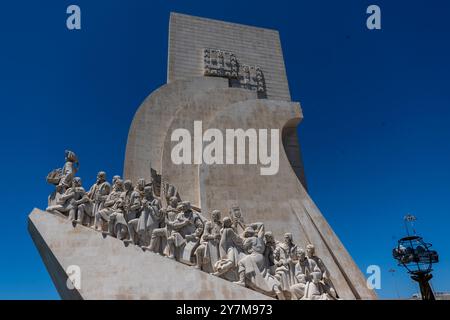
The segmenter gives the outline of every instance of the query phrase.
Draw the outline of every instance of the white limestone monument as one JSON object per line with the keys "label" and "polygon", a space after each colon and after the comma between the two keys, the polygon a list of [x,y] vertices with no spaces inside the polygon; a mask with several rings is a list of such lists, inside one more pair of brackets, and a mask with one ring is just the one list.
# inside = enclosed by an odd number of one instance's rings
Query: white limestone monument
{"label": "white limestone monument", "polygon": [[366,279],[308,194],[297,133],[297,128],[303,118],[299,103],[291,101],[278,31],[172,13],[170,19],[167,83],[153,92],[137,110],[128,135],[123,176],[114,176],[110,182],[106,172],[99,172],[95,183],[89,190],[83,188],[76,153],[66,150],[64,166],[49,173],[46,180],[55,187],[45,212],[35,208],[29,216],[29,231],[61,297],[67,299],[286,299],[298,300],[376,299],[376,294],[366,286]]}

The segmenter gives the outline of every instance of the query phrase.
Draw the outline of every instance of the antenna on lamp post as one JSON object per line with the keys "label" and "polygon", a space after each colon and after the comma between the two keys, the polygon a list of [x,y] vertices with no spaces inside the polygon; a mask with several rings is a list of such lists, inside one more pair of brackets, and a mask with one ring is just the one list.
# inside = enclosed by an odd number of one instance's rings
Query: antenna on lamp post
{"label": "antenna on lamp post", "polygon": [[394,286],[397,296],[398,299],[400,299],[400,295],[398,290],[397,283],[395,278],[395,274],[396,270],[392,268],[388,270],[389,274],[390,272],[393,278]]}
{"label": "antenna on lamp post", "polygon": [[412,230],[412,235],[416,235],[416,232],[414,228],[414,221],[418,220],[417,219],[416,217],[410,214],[408,214],[403,218],[404,220],[404,222],[406,230],[408,236],[411,236],[409,229],[409,226]]}

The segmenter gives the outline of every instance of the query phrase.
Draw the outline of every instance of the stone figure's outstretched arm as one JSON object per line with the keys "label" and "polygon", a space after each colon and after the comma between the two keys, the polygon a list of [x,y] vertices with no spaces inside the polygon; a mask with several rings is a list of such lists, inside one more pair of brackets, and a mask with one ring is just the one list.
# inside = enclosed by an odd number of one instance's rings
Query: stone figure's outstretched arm
{"label": "stone figure's outstretched arm", "polygon": [[74,198],[74,191],[70,190],[67,190],[66,193],[63,194],[60,198],[60,202],[63,203],[67,200],[72,198],[73,196]]}
{"label": "stone figure's outstretched arm", "polygon": [[179,218],[178,219],[172,222],[170,222],[170,225],[177,231],[182,228],[188,225],[191,222],[187,219],[183,219]]}

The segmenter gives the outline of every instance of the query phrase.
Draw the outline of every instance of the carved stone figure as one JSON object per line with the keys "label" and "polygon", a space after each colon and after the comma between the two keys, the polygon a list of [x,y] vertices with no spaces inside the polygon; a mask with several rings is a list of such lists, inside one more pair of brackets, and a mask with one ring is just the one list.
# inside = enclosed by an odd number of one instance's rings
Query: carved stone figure
{"label": "carved stone figure", "polygon": [[113,179],[113,185],[111,193],[107,197],[106,201],[103,205],[103,209],[99,210],[95,215],[95,219],[94,228],[102,230],[104,229],[104,224],[108,223],[110,219],[110,216],[113,212],[113,207],[116,202],[121,196],[124,190],[124,182],[120,179]]}
{"label": "carved stone figure", "polygon": [[57,185],[61,184],[66,189],[71,187],[73,178],[77,172],[79,166],[78,159],[75,153],[66,149],[65,154],[65,163],[63,168],[54,169],[48,174],[46,179],[48,183],[52,184]]}
{"label": "carved stone figure", "polygon": [[320,258],[315,255],[315,248],[313,244],[308,244],[306,248],[306,255],[308,259],[314,261],[320,271],[320,275],[315,275],[314,284],[318,287],[313,290],[312,287],[308,296],[308,291],[305,295],[306,298],[310,298],[309,295],[316,297],[316,293],[320,291],[321,297],[320,299],[338,299],[337,293],[329,277],[329,273],[326,267]]}
{"label": "carved stone figure", "polygon": [[62,169],[62,175],[60,183],[64,185],[67,189],[68,188],[72,185],[72,180],[76,173],[77,173],[79,166],[78,158],[74,152],[67,150],[65,152],[65,163]]}
{"label": "carved stone figure", "polygon": [[277,243],[271,231],[266,231],[264,235],[265,247],[264,256],[267,262],[267,265],[270,270],[271,274],[275,274],[275,257],[276,243]]}
{"label": "carved stone figure", "polygon": [[153,189],[151,185],[144,187],[143,199],[141,200],[142,208],[138,218],[135,219],[128,222],[130,237],[133,243],[142,247],[148,247],[150,243],[151,235],[154,229],[157,229],[161,227],[163,223],[165,218],[164,213],[166,212],[161,212],[160,207],[160,203],[159,199],[154,198],[153,193]]}
{"label": "carved stone figure", "polygon": [[[155,196],[154,190],[155,190],[152,181],[144,186],[143,197],[143,199],[147,200],[149,202],[153,204],[151,205],[158,207],[160,210],[162,207],[162,202],[160,198],[160,197]],[[144,183],[146,182],[143,179]]]}
{"label": "carved stone figure", "polygon": [[117,180],[123,180],[120,178],[122,177],[118,175],[114,175],[112,179],[112,185],[114,186],[116,184]]}
{"label": "carved stone figure", "polygon": [[167,207],[167,216],[169,220],[170,221],[174,221],[177,216],[179,212],[178,211],[179,199],[176,197],[174,196],[169,199],[169,203]]}
{"label": "carved stone figure", "polygon": [[297,280],[297,283],[292,285],[290,289],[291,293],[292,300],[296,300],[303,299],[305,295],[305,290],[308,283],[312,281],[313,277],[312,278],[312,274],[315,270],[317,273],[316,265],[314,261],[309,261],[304,250],[300,248],[297,248],[297,254],[296,254],[298,258],[297,262],[295,266],[295,276]]}
{"label": "carved stone figure", "polygon": [[82,187],[80,178],[73,178],[74,191],[75,195],[74,199],[77,199],[75,203],[77,207],[77,217],[76,222],[87,226],[91,225],[94,217],[93,214],[93,205],[88,195],[83,187]]}
{"label": "carved stone figure", "polygon": [[167,239],[170,235],[170,233],[166,224],[167,218],[167,212],[165,209],[161,209],[160,212],[165,215],[166,222],[162,223],[163,226],[161,228],[157,228],[152,231],[150,244],[147,248],[148,250],[158,254],[163,255],[170,250],[167,247]]}
{"label": "carved stone figure", "polygon": [[164,203],[169,203],[171,198],[174,197],[176,197],[180,202],[180,198],[181,199],[179,195],[176,187],[166,181],[162,181],[162,187],[163,191],[162,192],[166,202]]}
{"label": "carved stone figure", "polygon": [[203,232],[204,227],[203,223],[198,214],[193,212],[189,202],[186,201],[181,203],[181,211],[174,221],[166,221],[166,224],[172,228],[172,231],[167,240],[169,248],[169,258],[189,264],[192,263],[192,257],[194,254],[196,248],[199,244],[199,240]]}
{"label": "carved stone figure", "polygon": [[145,184],[145,180],[143,179],[139,179],[134,189],[131,193],[129,199],[129,205],[126,218],[128,222],[132,221],[133,220],[139,218],[140,213],[141,211],[142,203],[141,203],[144,193]]}
{"label": "carved stone figure", "polygon": [[108,225],[108,231],[109,235],[116,237],[120,240],[125,240],[128,236],[128,225],[125,219],[125,201],[121,196],[115,203],[112,208],[112,214],[110,215],[110,219]]}
{"label": "carved stone figure", "polygon": [[128,215],[127,213],[131,205],[131,195],[133,192],[133,185],[131,181],[132,180],[125,180],[124,183],[124,190],[120,196],[123,202],[123,206],[125,211],[125,217],[129,216]]}
{"label": "carved stone figure", "polygon": [[[160,228],[165,226],[166,210],[162,208],[161,198],[155,197],[154,192],[154,187],[150,182],[144,189],[144,195],[143,200],[149,203],[153,209],[150,216],[151,219],[147,220],[146,227],[146,236],[148,237],[148,241],[147,245],[149,245],[151,237],[153,230]],[[142,227],[138,223],[138,230],[144,230],[142,222]]]}
{"label": "carved stone figure", "polygon": [[57,213],[62,214],[66,216],[69,216],[69,212],[72,208],[71,201],[74,195],[73,191],[72,193],[72,188],[69,188],[61,195],[56,203],[56,204],[46,207],[46,211],[53,213]]}
{"label": "carved stone figure", "polygon": [[54,206],[58,204],[61,197],[62,196],[64,195],[66,189],[64,185],[62,184],[58,184],[56,185],[55,186],[55,190],[49,195],[48,200],[48,206],[46,210],[48,211],[48,208]]}
{"label": "carved stone figure", "polygon": [[236,283],[240,285],[249,287],[256,291],[263,293],[270,296],[274,296],[283,301],[285,298],[281,290],[280,283],[270,272],[269,264],[264,255],[265,250],[264,231],[264,223],[254,223],[245,229],[244,235],[245,239],[244,246],[247,255],[239,260],[238,267],[239,279]]}
{"label": "carved stone figure", "polygon": [[245,256],[243,244],[243,240],[236,232],[233,227],[232,220],[228,217],[223,218],[223,228],[221,232],[221,237],[219,247],[220,260],[215,263],[214,267],[214,271],[216,271],[212,274],[221,277],[231,281],[236,281],[238,278],[238,264],[240,259]]}
{"label": "carved stone figure", "polygon": [[[88,193],[89,198],[93,201],[93,207],[92,212],[93,210],[94,217],[96,217],[98,212],[104,207],[104,204],[109,194],[111,189],[110,184],[106,180],[106,172],[100,171],[97,175],[97,179],[95,184],[91,187]],[[94,225],[97,225],[99,223],[96,221],[94,221]]]}
{"label": "carved stone figure", "polygon": [[145,179],[139,179],[134,189],[131,193],[129,199],[129,205],[127,209],[126,216],[126,220],[128,224],[129,234],[130,238],[129,240],[133,243],[137,245],[139,244],[139,237],[137,227],[141,213],[142,209],[143,209],[142,202],[144,195],[145,183]]}
{"label": "carved stone figure", "polygon": [[284,242],[278,242],[276,247],[275,254],[275,259],[276,269],[275,271],[277,279],[279,280],[281,285],[281,289],[286,292],[290,292],[290,287],[298,282],[295,276],[295,263],[293,258],[297,253],[297,246],[293,242],[292,234],[287,232],[284,236]]}
{"label": "carved stone figure", "polygon": [[133,191],[133,186],[131,180],[126,180],[123,184],[123,192],[121,192],[119,199],[117,199],[111,210],[113,212],[109,215],[108,230],[108,234],[116,237],[122,240],[126,240],[129,235],[128,226],[128,212],[130,207],[130,203],[131,195]]}
{"label": "carved stone figure", "polygon": [[[169,255],[169,249],[167,245],[167,240],[170,236],[172,232],[172,225],[167,225],[167,221],[173,222],[176,218],[179,212],[179,201],[178,197],[173,196],[169,199],[167,208],[165,210],[161,209],[164,219],[161,223],[161,227],[153,230],[151,234],[151,239],[150,244],[147,249],[151,251],[162,255],[164,254]],[[160,204],[160,200],[158,199],[158,200]]]}
{"label": "carved stone figure", "polygon": [[206,272],[210,273],[214,272],[213,267],[219,259],[219,245],[221,237],[221,230],[223,226],[221,219],[221,212],[218,210],[214,210],[211,215],[212,221],[207,221],[205,225],[205,229],[201,238],[200,246],[196,249],[195,253],[196,257],[196,268],[200,269]]}
{"label": "carved stone figure", "polygon": [[89,198],[86,193],[82,185],[81,179],[78,177],[72,179],[72,187],[68,188],[64,194],[59,198],[59,204],[52,206],[48,207],[46,211],[54,212],[58,212],[62,214],[67,214],[69,219],[76,222],[85,224],[86,219],[92,217],[92,205]]}

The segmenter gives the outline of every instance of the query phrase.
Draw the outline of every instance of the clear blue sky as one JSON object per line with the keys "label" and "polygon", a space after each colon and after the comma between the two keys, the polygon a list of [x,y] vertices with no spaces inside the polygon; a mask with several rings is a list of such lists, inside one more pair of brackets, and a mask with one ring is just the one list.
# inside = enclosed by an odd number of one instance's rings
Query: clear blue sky
{"label": "clear blue sky", "polygon": [[[440,253],[441,261],[435,268],[434,289],[450,292],[450,275],[448,230],[450,225],[450,48],[449,1],[433,1],[261,1],[137,0],[9,1],[2,4],[0,12],[0,43],[1,169],[3,182],[0,186],[2,223],[0,278],[0,298],[47,299],[59,298],[27,231],[27,216],[33,207],[45,208],[47,195],[53,190],[44,180],[50,169],[62,166],[64,149],[69,148],[77,152],[81,161],[80,175],[87,187],[93,183],[97,171],[104,169],[110,175],[122,173],[127,134],[134,113],[146,96],[165,82],[169,11],[173,11],[280,30],[293,101],[301,101],[305,119],[299,128],[307,178],[311,195],[361,269],[376,263],[382,267],[382,289],[377,292],[381,298],[397,297],[396,286],[401,296],[405,298],[418,290],[403,271],[395,267],[390,252],[403,232],[403,216],[410,212],[418,217],[417,229]],[[82,31],[69,32],[65,27],[66,9],[69,4],[79,4],[82,11]],[[382,31],[370,31],[365,28],[366,9],[369,4],[378,4],[382,10]],[[387,272],[393,266],[397,271],[395,277]]]}

